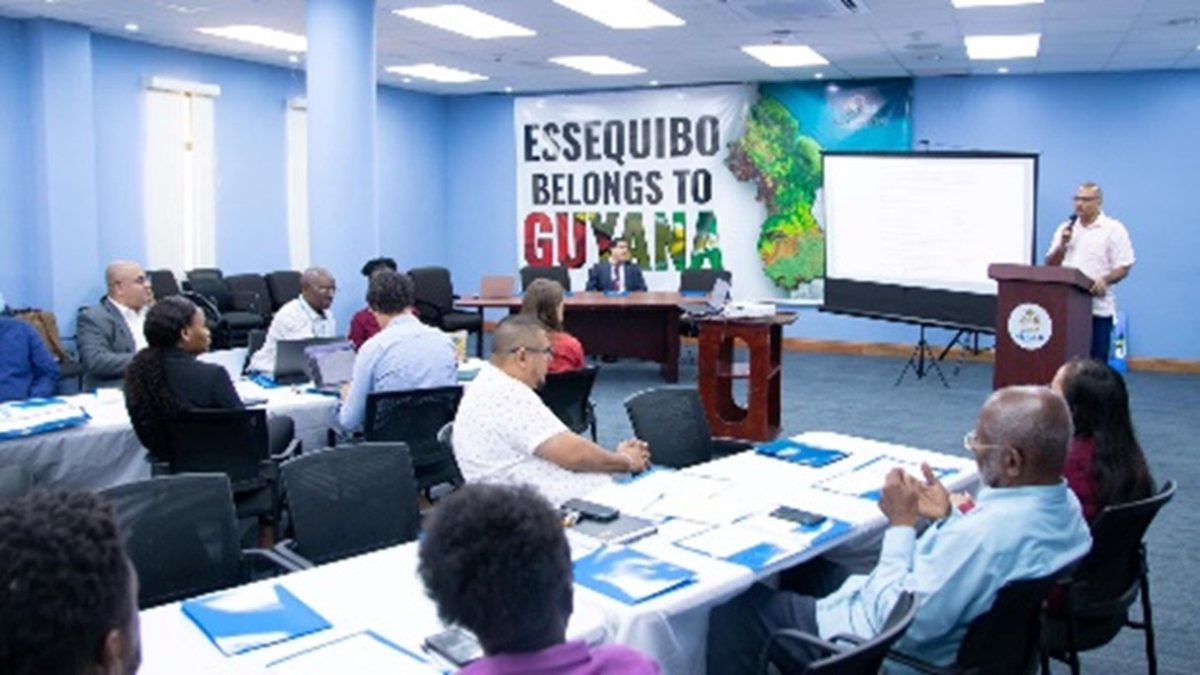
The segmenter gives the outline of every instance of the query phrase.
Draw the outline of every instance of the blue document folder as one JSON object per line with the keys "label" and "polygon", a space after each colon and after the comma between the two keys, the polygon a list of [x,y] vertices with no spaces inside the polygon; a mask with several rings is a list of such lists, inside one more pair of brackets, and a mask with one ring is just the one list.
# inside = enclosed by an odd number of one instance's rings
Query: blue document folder
{"label": "blue document folder", "polygon": [[652,557],[628,548],[617,546],[601,548],[574,562],[574,582],[626,604],[636,604],[691,583],[695,580],[695,573],[690,570]]}
{"label": "blue document folder", "polygon": [[776,441],[758,446],[755,451],[760,454],[814,468],[820,468],[840,460],[848,456],[845,452],[817,447],[787,439],[781,439]]}
{"label": "blue document folder", "polygon": [[182,610],[213,642],[228,657],[261,647],[281,642],[329,628],[331,624],[280,584],[232,590],[185,601],[181,605]]}

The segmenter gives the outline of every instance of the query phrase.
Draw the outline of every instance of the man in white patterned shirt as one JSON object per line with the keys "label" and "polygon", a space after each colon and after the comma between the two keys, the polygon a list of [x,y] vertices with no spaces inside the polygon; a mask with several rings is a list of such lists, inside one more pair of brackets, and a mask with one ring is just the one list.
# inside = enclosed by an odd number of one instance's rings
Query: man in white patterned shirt
{"label": "man in white patterned shirt", "polygon": [[648,467],[650,459],[649,447],[640,440],[626,440],[619,444],[615,452],[610,452],[568,429],[540,399],[534,390],[544,383],[551,350],[549,337],[536,318],[513,314],[502,321],[493,334],[493,349],[491,358],[466,390],[455,419],[453,435],[454,454],[466,481],[532,485],[556,506],[569,499],[581,497],[606,483],[612,474],[641,472]]}
{"label": "man in white patterned shirt", "polygon": [[1102,212],[1103,196],[1100,186],[1090,182],[1080,186],[1074,195],[1074,212],[1070,219],[1057,228],[1045,263],[1052,266],[1062,265],[1077,268],[1092,280],[1093,332],[1091,357],[1107,362],[1109,356],[1113,318],[1116,312],[1115,296],[1111,287],[1126,278],[1136,259],[1127,229],[1120,221],[1109,217]]}
{"label": "man in white patterned shirt", "polygon": [[272,374],[275,370],[277,343],[282,340],[297,340],[315,338],[332,337],[336,335],[336,321],[330,309],[337,289],[335,279],[328,270],[320,267],[310,267],[304,271],[301,277],[301,295],[283,305],[273,318],[263,346],[252,356],[249,370]]}

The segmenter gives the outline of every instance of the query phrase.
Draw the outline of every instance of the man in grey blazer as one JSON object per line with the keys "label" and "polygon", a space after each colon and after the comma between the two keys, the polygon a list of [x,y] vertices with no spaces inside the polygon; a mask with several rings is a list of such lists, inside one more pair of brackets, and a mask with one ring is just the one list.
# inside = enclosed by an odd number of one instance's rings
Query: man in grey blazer
{"label": "man in grey blazer", "polygon": [[140,264],[126,261],[118,261],[110,264],[106,269],[107,294],[98,305],[81,310],[77,318],[76,342],[84,372],[84,389],[121,386],[126,368],[137,351],[146,345],[143,329],[145,315],[153,299],[150,283]]}

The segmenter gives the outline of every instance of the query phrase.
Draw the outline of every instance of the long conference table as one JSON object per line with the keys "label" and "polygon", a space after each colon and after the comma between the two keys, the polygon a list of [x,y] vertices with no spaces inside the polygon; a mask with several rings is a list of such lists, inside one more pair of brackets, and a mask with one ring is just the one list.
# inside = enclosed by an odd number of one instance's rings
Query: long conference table
{"label": "long conference table", "polygon": [[[664,379],[671,383],[678,382],[680,304],[705,304],[707,297],[684,295],[677,292],[649,291],[615,295],[598,292],[576,292],[565,298],[565,330],[580,340],[587,354],[637,358],[659,362]],[[455,304],[462,307],[474,307],[482,311],[489,308],[519,311],[522,304],[522,297],[486,299],[472,296],[456,300]]]}
{"label": "long conference table", "polygon": [[[628,645],[658,660],[664,673],[687,675],[705,673],[705,642],[709,610],[781,570],[823,554],[873,542],[887,524],[872,495],[858,492],[865,486],[881,487],[883,473],[897,464],[912,470],[922,460],[944,472],[943,482],[954,491],[973,489],[979,480],[974,462],[966,458],[828,432],[810,432],[793,438],[799,442],[844,452],[846,458],[816,469],[749,451],[680,471],[658,470],[631,481],[604,486],[587,498],[657,521],[657,533],[631,543],[628,548],[695,572],[694,582],[632,605],[575,583],[575,610],[568,633],[569,638]],[[225,658],[174,603],[141,612],[144,658],[142,673],[262,673],[266,664],[346,634],[371,629],[410,651],[418,651],[424,638],[442,628],[415,572],[416,543],[410,543],[258,583],[280,583],[334,625],[324,632]],[[796,548],[760,567],[751,567],[680,546],[680,541],[699,534],[730,531],[778,506],[790,506],[827,516],[829,525],[842,525],[835,535],[811,544],[810,538],[796,539]],[[599,544],[569,530],[573,558],[578,558]]]}
{"label": "long conference table", "polygon": [[[85,410],[90,419],[80,426],[18,438],[0,441],[0,466],[21,465],[32,471],[35,485],[64,489],[95,491],[151,477],[147,451],[138,440],[128,417],[122,392],[114,389],[103,389],[96,392],[60,398]],[[310,393],[299,387],[279,387],[267,389],[239,382],[239,394],[264,400],[269,415],[288,415],[295,422],[295,438],[300,439],[307,450],[327,446],[327,431],[332,423],[338,401],[332,397]]]}

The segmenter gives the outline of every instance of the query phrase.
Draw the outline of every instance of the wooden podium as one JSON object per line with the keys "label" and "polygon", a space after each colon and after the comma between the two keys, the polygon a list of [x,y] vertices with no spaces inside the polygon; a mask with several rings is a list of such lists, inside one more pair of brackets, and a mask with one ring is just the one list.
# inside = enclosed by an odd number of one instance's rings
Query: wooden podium
{"label": "wooden podium", "polygon": [[[697,320],[699,328],[699,389],[713,436],[759,441],[773,440],[781,430],[782,327],[797,320],[794,313],[780,313],[773,316],[756,319],[734,319],[714,317]],[[733,399],[733,381],[745,378],[748,383],[747,407],[741,407]],[[749,363],[734,363],[735,343],[739,339],[749,350]]]}
{"label": "wooden podium", "polygon": [[1075,268],[1058,266],[1031,266],[1011,264],[993,264],[988,267],[988,275],[999,282],[996,325],[996,352],[993,385],[995,389],[1011,385],[1031,384],[1048,385],[1059,367],[1076,356],[1086,357],[1090,352],[1092,317],[1091,279]]}

